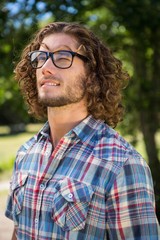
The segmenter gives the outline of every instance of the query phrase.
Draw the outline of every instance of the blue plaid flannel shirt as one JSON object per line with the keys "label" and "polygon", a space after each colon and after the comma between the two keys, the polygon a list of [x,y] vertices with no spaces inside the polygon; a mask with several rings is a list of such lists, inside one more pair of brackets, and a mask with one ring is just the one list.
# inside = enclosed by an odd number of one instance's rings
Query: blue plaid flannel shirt
{"label": "blue plaid flannel shirt", "polygon": [[62,138],[56,148],[53,151],[49,133],[49,126],[47,122],[39,133],[20,147],[16,158],[6,212],[6,216],[13,220],[17,233],[17,239],[24,240],[31,240],[35,239],[42,240],[100,240],[104,239],[117,240],[159,240],[159,225],[155,213],[155,204],[151,173],[146,163],[133,147],[129,144],[115,131],[99,120],[95,120],[92,116],[89,116]]}

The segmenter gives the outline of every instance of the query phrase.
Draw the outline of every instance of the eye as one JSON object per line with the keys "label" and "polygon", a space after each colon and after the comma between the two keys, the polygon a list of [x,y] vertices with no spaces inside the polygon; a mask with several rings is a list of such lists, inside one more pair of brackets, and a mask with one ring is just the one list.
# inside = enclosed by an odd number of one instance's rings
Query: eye
{"label": "eye", "polygon": [[32,65],[34,68],[41,67],[45,62],[47,57],[45,53],[46,52],[36,51],[34,52],[32,52],[31,57],[30,55]]}
{"label": "eye", "polygon": [[33,52],[31,56],[31,61],[34,62],[45,61],[46,59],[46,54],[42,52]]}
{"label": "eye", "polygon": [[72,60],[72,56],[70,52],[64,51],[57,51],[59,52],[55,52],[54,55],[54,59],[56,62],[59,61],[57,62],[62,61],[71,61]]}
{"label": "eye", "polygon": [[35,56],[35,60],[39,62],[40,61],[45,61],[46,59],[46,54],[44,53],[37,53],[37,56]]}

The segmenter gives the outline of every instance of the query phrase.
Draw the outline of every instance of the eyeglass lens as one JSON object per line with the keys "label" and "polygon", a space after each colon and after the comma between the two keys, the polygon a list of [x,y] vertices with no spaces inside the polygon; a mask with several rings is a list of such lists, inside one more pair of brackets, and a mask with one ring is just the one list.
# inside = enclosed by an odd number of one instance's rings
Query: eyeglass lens
{"label": "eyeglass lens", "polygon": [[35,68],[41,68],[50,56],[52,60],[54,64],[54,65],[60,68],[67,68],[71,66],[73,59],[73,57],[71,53],[67,51],[59,51],[52,53],[45,52],[41,51],[34,51],[36,52],[32,52],[30,57],[31,59],[32,67]]}

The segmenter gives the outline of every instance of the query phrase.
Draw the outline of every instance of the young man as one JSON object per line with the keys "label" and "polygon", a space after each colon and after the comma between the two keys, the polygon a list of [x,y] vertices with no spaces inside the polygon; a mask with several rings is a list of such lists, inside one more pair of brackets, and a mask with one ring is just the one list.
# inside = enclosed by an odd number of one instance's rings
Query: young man
{"label": "young man", "polygon": [[11,186],[11,191],[5,215],[14,221],[15,228],[12,239],[71,240],[121,239],[152,240],[158,240],[158,223],[155,213],[154,193],[150,171],[146,163],[135,149],[112,129],[122,118],[123,108],[121,102],[121,91],[128,77],[127,73],[122,68],[121,62],[115,58],[107,47],[103,45],[95,35],[85,28],[77,24],[63,23],[59,22],[50,24],[40,30],[28,46],[24,49],[21,60],[18,64],[15,71],[17,79],[28,104],[30,113],[38,118],[49,119],[42,129],[32,138],[20,147],[16,158]]}

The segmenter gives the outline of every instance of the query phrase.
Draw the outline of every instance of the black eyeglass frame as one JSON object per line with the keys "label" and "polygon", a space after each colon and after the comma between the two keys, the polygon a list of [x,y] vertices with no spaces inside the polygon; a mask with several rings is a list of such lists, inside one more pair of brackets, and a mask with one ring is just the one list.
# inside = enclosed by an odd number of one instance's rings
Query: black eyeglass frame
{"label": "black eyeglass frame", "polygon": [[[36,51],[32,51],[28,53],[28,56],[30,59],[31,64],[34,69],[38,69],[42,67],[46,62],[50,57],[51,59],[53,64],[58,68],[63,69],[67,69],[71,67],[73,63],[73,60],[75,56],[79,57],[80,59],[86,62],[88,59],[87,57],[76,52],[75,52],[68,50],[61,50],[53,52],[49,52],[40,50],[34,50]],[[57,66],[55,62],[54,61],[54,54],[58,52],[67,52],[71,54],[72,58],[70,65],[67,67],[61,67]],[[42,65],[42,66],[38,67],[34,67],[31,60],[31,55],[36,52],[45,53],[46,55],[46,59]]]}

